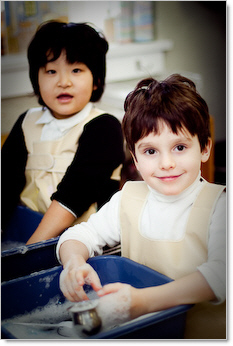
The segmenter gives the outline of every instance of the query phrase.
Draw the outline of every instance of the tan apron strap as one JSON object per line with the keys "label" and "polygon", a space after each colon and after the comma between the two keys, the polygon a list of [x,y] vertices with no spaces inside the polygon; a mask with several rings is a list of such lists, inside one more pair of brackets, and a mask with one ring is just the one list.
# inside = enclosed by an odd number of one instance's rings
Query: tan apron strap
{"label": "tan apron strap", "polygon": [[[143,201],[149,192],[149,190],[145,182],[141,181],[136,181],[130,182],[130,181],[125,183],[122,189],[122,202],[124,202],[123,196],[132,196],[137,198]],[[137,188],[135,189],[136,184],[137,184]],[[136,197],[135,194],[135,193],[137,193]]]}
{"label": "tan apron strap", "polygon": [[216,184],[212,184],[205,181],[204,186],[197,197],[193,205],[188,219],[186,228],[188,233],[193,233],[195,228],[195,232],[199,231],[200,238],[203,238],[203,246],[207,245],[208,239],[208,233],[203,232],[203,230],[208,230],[212,215],[217,202],[221,194],[225,189],[227,187],[220,185]]}
{"label": "tan apron strap", "polygon": [[28,170],[32,170],[41,171],[39,170],[50,172],[65,173],[67,169],[67,168],[71,163],[73,159],[74,155],[73,153],[69,154],[70,153],[66,153],[66,155],[61,156],[57,155],[45,154],[29,154],[28,157],[27,165],[26,169]]}
{"label": "tan apron strap", "polygon": [[[128,248],[130,233],[126,231],[122,232],[122,230],[126,230],[130,228],[130,225],[127,224],[127,222],[134,222],[134,225],[138,225],[142,211],[143,211],[143,205],[145,204],[146,198],[149,192],[148,188],[145,182],[139,181],[141,182],[126,182],[122,189],[122,193],[120,205],[120,214],[121,236],[122,252],[122,256],[130,258],[130,253]],[[137,194],[135,197],[135,192]]]}

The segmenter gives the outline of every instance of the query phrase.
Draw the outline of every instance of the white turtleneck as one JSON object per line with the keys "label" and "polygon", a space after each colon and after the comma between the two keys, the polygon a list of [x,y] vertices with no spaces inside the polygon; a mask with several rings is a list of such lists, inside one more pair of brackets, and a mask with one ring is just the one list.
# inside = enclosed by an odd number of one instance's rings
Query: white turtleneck
{"label": "white turtleneck", "polygon": [[[185,225],[189,215],[190,209],[194,200],[195,200],[202,186],[200,179],[200,172],[194,183],[178,195],[171,195],[169,196],[161,194],[155,190],[148,186],[150,191],[150,193],[141,220],[140,231],[142,236],[155,240],[173,240],[177,241],[183,237],[185,230],[184,224]],[[156,231],[152,231],[155,225],[156,225]]]}
{"label": "white turtleneck", "polygon": [[[140,231],[143,236],[155,240],[163,239],[168,240],[177,240],[181,238],[185,231],[186,222],[193,203],[202,186],[202,183],[199,175],[192,185],[185,190],[181,194],[174,196],[166,196],[161,194],[149,187],[150,192],[141,218]],[[70,228],[60,237],[57,248],[57,255],[59,259],[59,250],[60,246],[64,241],[72,239],[81,241],[88,247],[90,258],[96,254],[102,254],[102,247],[106,245],[113,246],[120,242],[120,238],[121,232],[119,218],[119,208],[121,196],[121,190],[112,197],[110,201],[101,208],[97,213],[92,215],[87,223],[76,225]],[[221,303],[225,298],[226,271],[225,267],[226,257],[226,199],[224,191],[221,195],[216,205],[212,218],[209,231],[208,254],[208,261],[197,268],[203,274]]]}

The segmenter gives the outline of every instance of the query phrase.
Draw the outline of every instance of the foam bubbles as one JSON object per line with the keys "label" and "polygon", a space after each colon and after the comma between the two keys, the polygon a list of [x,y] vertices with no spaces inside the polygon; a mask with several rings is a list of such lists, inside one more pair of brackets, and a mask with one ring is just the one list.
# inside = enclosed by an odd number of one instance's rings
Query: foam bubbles
{"label": "foam bubbles", "polygon": [[99,299],[99,303],[97,307],[97,312],[100,317],[102,321],[102,325],[106,328],[113,327],[128,321],[130,320],[130,312],[131,300],[130,287],[126,286],[115,293],[109,294],[104,296]]}

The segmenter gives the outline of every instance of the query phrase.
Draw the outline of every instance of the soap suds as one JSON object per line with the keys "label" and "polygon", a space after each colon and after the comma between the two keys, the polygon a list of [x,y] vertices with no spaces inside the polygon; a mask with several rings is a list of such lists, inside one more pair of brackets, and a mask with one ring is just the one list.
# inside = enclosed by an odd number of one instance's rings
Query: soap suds
{"label": "soap suds", "polygon": [[130,320],[130,312],[131,300],[130,287],[126,286],[115,293],[109,294],[104,296],[99,299],[99,303],[97,307],[97,312],[100,317],[102,321],[102,325],[107,328],[116,326]]}

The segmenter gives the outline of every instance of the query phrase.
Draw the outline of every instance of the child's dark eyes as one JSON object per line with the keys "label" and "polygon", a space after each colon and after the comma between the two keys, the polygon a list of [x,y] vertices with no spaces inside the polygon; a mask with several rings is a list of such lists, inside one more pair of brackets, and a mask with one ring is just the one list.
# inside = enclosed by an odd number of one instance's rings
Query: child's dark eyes
{"label": "child's dark eyes", "polygon": [[47,72],[46,70],[47,74],[51,74],[51,75],[56,73],[56,71],[54,70],[47,70]]}
{"label": "child's dark eyes", "polygon": [[183,145],[177,145],[175,148],[176,151],[183,151],[185,148],[185,146]]}
{"label": "child's dark eyes", "polygon": [[[183,145],[177,145],[174,149],[174,151],[181,152],[185,150],[187,148]],[[148,155],[152,155],[156,154],[157,151],[154,149],[147,149],[146,151],[145,149],[145,154]]]}
{"label": "child's dark eyes", "polygon": [[152,155],[156,153],[156,150],[154,149],[149,149],[144,152],[148,155]]}
{"label": "child's dark eyes", "polygon": [[81,71],[81,69],[77,68],[73,69],[73,72],[76,73],[80,73]]}
{"label": "child's dark eyes", "polygon": [[[46,73],[51,75],[56,74],[56,70],[50,69],[46,71]],[[76,74],[76,73],[80,73],[81,71],[81,69],[77,68],[73,69],[72,72]]]}

